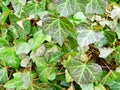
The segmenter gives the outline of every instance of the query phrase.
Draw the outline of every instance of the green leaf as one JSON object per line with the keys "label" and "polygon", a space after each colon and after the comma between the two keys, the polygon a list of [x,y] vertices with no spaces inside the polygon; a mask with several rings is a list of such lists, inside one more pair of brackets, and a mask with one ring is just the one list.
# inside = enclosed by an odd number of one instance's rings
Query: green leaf
{"label": "green leaf", "polygon": [[49,64],[53,64],[59,62],[61,57],[63,54],[63,52],[57,52],[54,54],[55,53],[50,53],[46,55],[45,56]]}
{"label": "green leaf", "polygon": [[32,50],[36,50],[45,40],[47,41],[51,41],[51,37],[48,35],[42,33],[42,30],[39,30],[41,31],[37,31],[33,36],[33,38],[34,42],[33,40]]}
{"label": "green leaf", "polygon": [[119,25],[115,28],[115,32],[116,32],[119,39],[120,39],[120,25]]}
{"label": "green leaf", "polygon": [[[31,3],[27,3],[24,8],[25,12],[28,14],[30,15],[28,16],[33,15],[35,16],[33,17],[38,17],[40,14],[44,12],[44,9],[43,4],[42,4],[39,2],[33,2]],[[42,1],[43,1],[44,0],[42,0]]]}
{"label": "green leaf", "polygon": [[65,70],[65,74],[66,82],[72,82],[73,80],[71,76],[70,75],[67,70]]}
{"label": "green leaf", "polygon": [[111,48],[107,48],[103,47],[105,48],[99,48],[100,53],[99,57],[105,58],[109,56],[109,55],[115,50]]}
{"label": "green leaf", "polygon": [[101,84],[97,86],[96,85],[94,90],[106,90],[106,88]]}
{"label": "green leaf", "polygon": [[36,60],[36,64],[39,76],[40,80],[44,82],[48,82],[49,78],[51,81],[51,77],[50,79],[51,75],[55,74],[54,75],[53,77],[52,80],[55,79],[56,75],[55,72],[56,74],[56,68],[52,65],[46,63],[44,59],[39,59],[41,60]]}
{"label": "green leaf", "polygon": [[88,84],[80,84],[80,85],[82,89],[83,90],[94,90],[94,84],[92,83]]}
{"label": "green leaf", "polygon": [[80,20],[82,22],[87,22],[87,18],[86,17],[83,13],[84,12],[80,12],[76,13],[73,17],[75,20]]}
{"label": "green leaf", "polygon": [[24,20],[23,22],[23,26],[27,35],[30,34],[31,30],[31,24],[29,20]]}
{"label": "green leaf", "polygon": [[0,76],[1,74],[0,79],[0,84],[6,83],[8,79],[7,69],[5,68],[0,68]]}
{"label": "green leaf", "polygon": [[120,79],[117,79],[117,80],[106,83],[111,90],[120,90]]}
{"label": "green leaf", "polygon": [[13,68],[18,68],[19,64],[20,66],[20,61],[13,48],[14,47],[3,47],[1,48],[0,49],[0,59],[4,61],[6,64],[7,65]]}
{"label": "green leaf", "polygon": [[113,43],[116,38],[116,33],[112,31],[104,31],[104,37],[111,43]]}
{"label": "green leaf", "polygon": [[85,64],[83,63],[79,60],[73,60],[66,66],[68,67],[66,67],[68,71],[72,77],[74,81],[78,83],[79,85],[84,84],[89,84],[90,83],[99,81],[101,78],[102,69],[101,66],[100,66],[97,64]]}
{"label": "green leaf", "polygon": [[64,17],[56,17],[52,15],[47,15],[43,18],[42,23],[43,21],[43,28],[44,32],[50,35],[51,35],[51,36],[58,44],[62,46],[63,44],[63,43],[68,36],[70,32],[73,32],[74,35],[75,29],[74,31],[74,26],[70,23],[68,19]]}
{"label": "green leaf", "polygon": [[16,53],[17,54],[28,54],[29,53],[31,49],[30,45],[26,42],[22,42],[19,44],[14,46]]}
{"label": "green leaf", "polygon": [[57,5],[57,10],[60,14],[62,16],[69,16],[74,14],[75,13],[82,11],[84,11],[84,8],[86,4],[88,1],[89,0],[83,0],[85,1],[81,0],[58,0]]}
{"label": "green leaf", "polygon": [[101,40],[103,37],[102,33],[93,31],[91,30],[82,30],[80,31],[79,32],[78,39],[78,43],[81,47],[86,46],[88,46],[90,44]]}
{"label": "green leaf", "polygon": [[110,82],[116,80],[120,78],[120,72],[116,72],[112,70],[111,70],[102,78],[101,83],[106,84],[104,83]]}
{"label": "green leaf", "polygon": [[23,7],[26,3],[26,0],[20,0],[14,1],[16,0],[10,0],[14,9],[16,14],[20,14],[22,11]]}
{"label": "green leaf", "polygon": [[0,39],[0,47],[4,46],[7,45],[5,46],[9,45],[7,40],[2,38],[1,36]]}
{"label": "green leaf", "polygon": [[30,85],[32,81],[31,80],[31,76],[30,72],[28,72],[22,73],[18,72],[13,74],[14,78],[8,81],[4,86],[5,88],[10,89],[17,89],[15,90],[27,89],[29,85]]}
{"label": "green leaf", "polygon": [[108,3],[108,1],[106,0],[89,0],[89,2],[85,8],[86,13],[92,13],[90,14],[96,13],[97,14],[101,14],[105,13],[105,8],[107,7]]}
{"label": "green leaf", "polygon": [[1,4],[3,14],[2,12],[3,16],[2,14],[2,21],[1,21],[3,24],[4,26],[6,23],[6,21],[8,17],[10,11],[7,6],[6,6],[3,4]]}

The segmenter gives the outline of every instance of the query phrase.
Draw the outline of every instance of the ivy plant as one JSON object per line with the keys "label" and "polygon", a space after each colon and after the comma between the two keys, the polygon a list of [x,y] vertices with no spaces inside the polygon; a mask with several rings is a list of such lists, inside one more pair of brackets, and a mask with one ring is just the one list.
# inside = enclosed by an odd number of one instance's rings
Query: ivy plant
{"label": "ivy plant", "polygon": [[120,0],[0,0],[0,90],[120,90]]}

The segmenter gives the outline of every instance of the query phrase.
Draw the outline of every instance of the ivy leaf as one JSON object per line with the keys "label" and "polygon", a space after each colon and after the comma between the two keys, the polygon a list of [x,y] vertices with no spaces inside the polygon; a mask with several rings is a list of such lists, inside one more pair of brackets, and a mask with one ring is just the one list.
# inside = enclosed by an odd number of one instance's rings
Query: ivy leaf
{"label": "ivy leaf", "polygon": [[107,73],[109,74],[107,74],[102,78],[101,83],[105,84],[105,83],[109,82],[114,81],[120,78],[120,72],[116,72],[116,71],[111,70]]}
{"label": "ivy leaf", "polygon": [[58,62],[63,54],[63,52],[57,52],[54,54],[55,53],[50,53],[45,56],[47,59],[48,63],[49,63],[53,64]]}
{"label": "ivy leaf", "polygon": [[1,47],[5,45],[7,46],[8,45],[8,41],[5,39],[1,37],[0,38],[0,47]]}
{"label": "ivy leaf", "polygon": [[112,31],[104,31],[104,36],[107,40],[108,41],[112,43],[113,43],[116,38],[116,33]]}
{"label": "ivy leaf", "polygon": [[22,53],[27,54],[29,53],[31,49],[30,45],[26,42],[22,42],[19,44],[14,46],[15,48],[16,54],[24,54]]}
{"label": "ivy leaf", "polygon": [[94,90],[106,90],[106,88],[101,84],[99,85],[94,87]]}
{"label": "ivy leaf", "polygon": [[108,2],[107,0],[88,0],[90,1],[85,8],[86,13],[90,13],[93,14],[94,13],[99,14],[103,14],[105,11],[106,6],[107,8]]}
{"label": "ivy leaf", "polygon": [[4,86],[5,88],[12,89],[20,90],[23,89],[27,89],[28,87],[31,83],[31,77],[30,72],[22,73],[18,72],[13,74],[14,78],[8,81]]}
{"label": "ivy leaf", "polygon": [[0,68],[0,76],[1,74],[0,79],[0,84],[6,83],[8,79],[7,70],[6,68]]}
{"label": "ivy leaf", "polygon": [[120,79],[117,79],[117,80],[106,83],[111,90],[120,90]]}
{"label": "ivy leaf", "polygon": [[27,3],[25,7],[24,8],[25,12],[29,14],[29,16],[32,15],[36,16],[34,17],[41,15],[39,14],[43,13],[44,9],[42,6],[44,6],[39,2],[33,2],[31,3]]}
{"label": "ivy leaf", "polygon": [[33,39],[32,50],[36,50],[45,40],[47,41],[51,41],[51,36],[44,34],[43,34],[42,30],[41,30],[37,32],[33,35]]}
{"label": "ivy leaf", "polygon": [[100,53],[99,57],[105,58],[110,55],[113,51],[115,49],[109,48],[104,48],[106,47],[103,48],[99,48]]}
{"label": "ivy leaf", "polygon": [[41,60],[36,60],[36,64],[39,75],[40,80],[44,82],[48,82],[48,80],[51,80],[50,76],[51,78],[51,75],[53,75],[52,78],[52,80],[55,79],[56,75],[56,68],[52,65],[46,63],[44,59],[39,59]]}
{"label": "ivy leaf", "polygon": [[80,85],[82,89],[83,90],[94,90],[94,84],[92,83],[88,84],[82,84]]}
{"label": "ivy leaf", "polygon": [[102,69],[101,66],[100,66],[97,64],[85,64],[83,63],[79,60],[73,60],[67,65],[67,69],[70,74],[75,82],[76,82],[80,85],[83,84],[87,84],[99,81],[101,78]]}
{"label": "ivy leaf", "polygon": [[26,0],[20,0],[14,1],[16,0],[10,0],[14,9],[16,14],[20,14],[22,11],[23,7],[26,3]]}
{"label": "ivy leaf", "polygon": [[114,8],[111,12],[111,17],[112,19],[116,17],[120,18],[120,7],[116,6],[114,6]]}
{"label": "ivy leaf", "polygon": [[43,28],[44,32],[50,35],[51,35],[52,38],[58,43],[60,43],[58,44],[62,46],[63,44],[63,43],[68,36],[70,32],[73,32],[74,35],[75,30],[73,25],[71,24],[67,18],[63,17],[56,17],[52,15],[47,15],[43,18],[42,23],[43,21]]}
{"label": "ivy leaf", "polygon": [[30,34],[31,28],[31,24],[29,20],[24,20],[23,22],[23,26],[27,35]]}
{"label": "ivy leaf", "polygon": [[58,0],[57,5],[57,10],[60,14],[62,16],[69,16],[74,14],[75,13],[76,13],[80,11],[84,11],[84,7],[88,1],[89,0],[83,0],[85,1],[81,0]]}
{"label": "ivy leaf", "polygon": [[4,61],[6,64],[7,65],[11,67],[16,69],[16,67],[17,69],[20,64],[20,61],[13,48],[14,47],[3,47],[1,48],[0,49],[0,59]]}
{"label": "ivy leaf", "polygon": [[91,30],[83,30],[79,31],[78,39],[78,43],[81,47],[85,46],[89,46],[88,45],[97,41],[100,41],[103,37],[102,33],[93,31]]}

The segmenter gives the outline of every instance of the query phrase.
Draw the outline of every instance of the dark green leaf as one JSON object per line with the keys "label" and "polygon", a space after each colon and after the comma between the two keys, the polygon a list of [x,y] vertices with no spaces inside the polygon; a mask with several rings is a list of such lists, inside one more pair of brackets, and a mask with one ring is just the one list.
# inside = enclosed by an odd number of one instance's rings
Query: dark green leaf
{"label": "dark green leaf", "polygon": [[63,43],[68,36],[70,32],[73,32],[74,35],[75,29],[74,31],[74,26],[70,23],[68,19],[64,17],[56,17],[52,15],[47,15],[43,18],[42,23],[43,21],[43,28],[44,32],[50,35],[51,35],[52,38],[58,43],[60,43],[58,44],[62,46],[63,44]]}

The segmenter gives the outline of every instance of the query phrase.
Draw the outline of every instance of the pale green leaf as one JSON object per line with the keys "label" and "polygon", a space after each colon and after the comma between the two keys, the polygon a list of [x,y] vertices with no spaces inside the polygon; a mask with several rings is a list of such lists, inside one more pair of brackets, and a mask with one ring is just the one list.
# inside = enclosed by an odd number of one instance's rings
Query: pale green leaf
{"label": "pale green leaf", "polygon": [[101,66],[100,66],[97,64],[85,64],[83,63],[79,60],[74,60],[70,61],[71,62],[67,65],[66,69],[67,67],[67,69],[74,81],[78,83],[79,85],[84,84],[89,84],[90,83],[99,81],[101,78],[102,69]]}
{"label": "pale green leaf", "polygon": [[20,14],[22,11],[23,7],[26,3],[26,0],[16,0],[18,1],[14,0],[10,0],[14,9],[16,14]]}
{"label": "pale green leaf", "polygon": [[91,30],[83,30],[79,32],[78,39],[78,43],[81,47],[85,46],[89,46],[88,45],[101,40],[103,37],[102,33],[93,31]]}
{"label": "pale green leaf", "polygon": [[115,49],[109,48],[104,48],[106,47],[102,48],[99,48],[100,53],[99,57],[105,58],[109,56],[113,51]]}
{"label": "pale green leaf", "polygon": [[80,84],[80,85],[82,89],[83,90],[94,90],[94,84],[92,83],[88,84]]}
{"label": "pale green leaf", "polygon": [[19,44],[14,46],[16,53],[17,54],[24,54],[22,53],[27,54],[29,53],[31,49],[30,45],[26,42],[22,42]]}
{"label": "pale green leaf", "polygon": [[87,22],[87,18],[86,17],[83,13],[84,12],[80,12],[76,13],[73,17],[75,20],[80,20],[82,22]]}
{"label": "pale green leaf", "polygon": [[89,2],[85,8],[86,13],[91,13],[94,14],[92,13],[101,14],[105,13],[105,9],[107,6],[108,5],[108,1],[106,0],[89,0]]}
{"label": "pale green leaf", "polygon": [[72,82],[73,80],[71,76],[69,74],[67,70],[65,70],[65,74],[66,82]]}
{"label": "pale green leaf", "polygon": [[56,17],[52,15],[47,15],[43,18],[42,23],[43,21],[43,28],[44,32],[50,35],[51,35],[52,38],[58,43],[60,43],[58,44],[62,46],[63,44],[63,43],[68,36],[70,32],[73,32],[74,35],[75,29],[74,31],[74,26],[70,23],[68,19],[64,17]]}
{"label": "pale green leaf", "polygon": [[120,18],[120,7],[116,6],[114,6],[114,8],[111,12],[111,17],[112,19],[116,17]]}
{"label": "pale green leaf", "polygon": [[96,85],[94,90],[106,90],[106,88],[101,84],[97,86]]}
{"label": "pale green leaf", "polygon": [[89,0],[83,0],[85,1],[81,0],[58,0],[57,5],[57,10],[60,14],[62,16],[69,16],[74,14],[75,13],[82,11],[84,11],[84,8],[86,4],[88,1]]}

